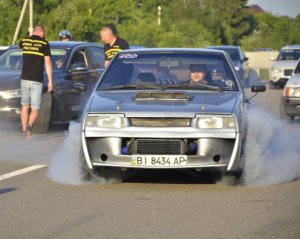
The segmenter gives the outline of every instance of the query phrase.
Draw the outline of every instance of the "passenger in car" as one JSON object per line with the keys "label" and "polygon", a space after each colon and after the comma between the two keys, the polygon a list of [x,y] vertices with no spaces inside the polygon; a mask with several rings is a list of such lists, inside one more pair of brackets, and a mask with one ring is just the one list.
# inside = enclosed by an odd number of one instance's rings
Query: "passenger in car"
{"label": "passenger in car", "polygon": [[205,65],[203,64],[192,64],[189,66],[190,74],[190,82],[191,84],[198,83],[207,84],[208,82],[205,78],[207,74],[207,70]]}

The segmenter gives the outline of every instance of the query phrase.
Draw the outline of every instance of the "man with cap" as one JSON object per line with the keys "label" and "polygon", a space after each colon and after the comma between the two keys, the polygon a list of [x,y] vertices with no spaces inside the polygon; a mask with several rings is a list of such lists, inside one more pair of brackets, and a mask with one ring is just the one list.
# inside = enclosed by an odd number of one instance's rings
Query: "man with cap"
{"label": "man with cap", "polygon": [[104,48],[105,58],[105,62],[104,64],[106,68],[108,64],[112,58],[113,58],[116,53],[122,50],[129,49],[129,45],[128,45],[127,41],[119,37],[118,34],[117,30],[114,25],[110,24],[108,24],[103,27],[100,32],[100,36],[102,41],[105,42]]}
{"label": "man with cap", "polygon": [[205,78],[207,73],[206,66],[203,64],[192,64],[189,66],[190,74],[190,84],[200,83],[205,84],[209,83],[208,82]]}

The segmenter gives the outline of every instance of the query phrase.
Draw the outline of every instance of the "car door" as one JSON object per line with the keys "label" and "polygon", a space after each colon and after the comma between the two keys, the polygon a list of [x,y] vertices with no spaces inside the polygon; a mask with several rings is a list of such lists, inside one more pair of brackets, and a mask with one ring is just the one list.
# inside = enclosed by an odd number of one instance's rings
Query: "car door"
{"label": "car door", "polygon": [[55,106],[56,108],[55,112],[56,112],[55,120],[68,120],[76,118],[80,115],[85,105],[87,99],[90,93],[90,90],[85,91],[81,91],[77,90],[75,85],[86,85],[89,90],[92,82],[96,81],[100,76],[96,75],[91,64],[91,60],[87,45],[82,47],[74,48],[69,56],[68,62],[66,67],[65,72],[63,79],[55,84],[55,98],[56,102]]}

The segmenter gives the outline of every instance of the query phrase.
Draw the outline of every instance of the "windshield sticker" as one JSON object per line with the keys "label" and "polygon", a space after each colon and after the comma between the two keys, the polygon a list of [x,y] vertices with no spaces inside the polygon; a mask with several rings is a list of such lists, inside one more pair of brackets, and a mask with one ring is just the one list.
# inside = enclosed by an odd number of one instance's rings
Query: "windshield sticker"
{"label": "windshield sticker", "polygon": [[119,57],[121,59],[134,59],[138,58],[138,55],[136,54],[129,53],[127,54],[120,54]]}

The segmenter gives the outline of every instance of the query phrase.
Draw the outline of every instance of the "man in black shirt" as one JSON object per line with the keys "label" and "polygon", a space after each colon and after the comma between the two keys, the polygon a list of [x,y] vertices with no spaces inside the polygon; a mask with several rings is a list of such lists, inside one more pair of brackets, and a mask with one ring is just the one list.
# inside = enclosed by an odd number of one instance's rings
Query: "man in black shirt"
{"label": "man in black shirt", "polygon": [[[48,78],[48,92],[52,92],[52,68],[50,48],[49,43],[44,39],[45,35],[45,29],[42,25],[38,25],[34,27],[32,35],[29,37],[24,38],[20,41],[19,46],[22,50],[23,54],[23,65],[21,77],[21,101],[22,107],[21,111],[22,135],[28,139],[31,137],[31,129],[38,115],[41,103],[41,99],[43,87],[43,81],[44,63],[45,65]],[[29,108],[31,108],[30,115],[29,114]]]}
{"label": "man in black shirt", "polygon": [[100,34],[101,40],[105,42],[104,48],[105,56],[105,66],[106,68],[109,62],[114,56],[116,53],[122,50],[129,49],[129,45],[128,45],[127,41],[119,37],[118,36],[117,30],[114,25],[111,24],[104,26],[100,32]]}

